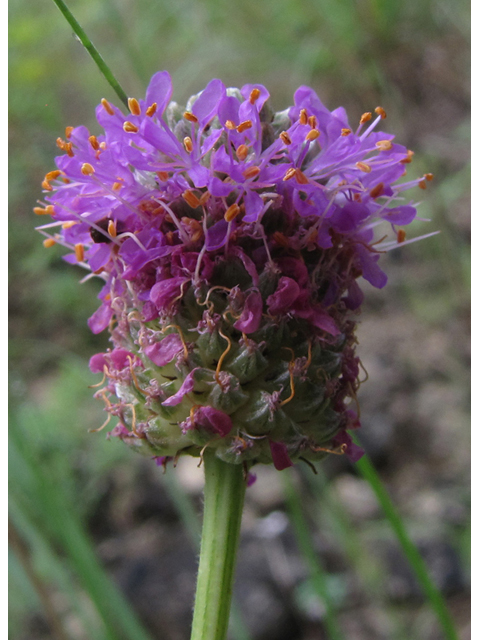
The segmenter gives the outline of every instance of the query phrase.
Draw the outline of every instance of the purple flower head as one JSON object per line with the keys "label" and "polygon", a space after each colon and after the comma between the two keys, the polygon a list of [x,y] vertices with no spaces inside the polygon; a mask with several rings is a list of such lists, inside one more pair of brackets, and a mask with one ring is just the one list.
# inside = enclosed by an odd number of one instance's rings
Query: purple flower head
{"label": "purple flower head", "polygon": [[295,93],[292,107],[275,114],[267,88],[257,83],[231,89],[215,78],[183,107],[172,101],[171,76],[164,70],[153,76],[143,99],[128,99],[128,114],[103,99],[95,112],[102,132],[94,135],[84,127],[68,127],[57,143],[62,153],[42,183],[46,200],[34,213],[51,215],[52,221],[40,226],[47,247],[59,243],[67,249],[65,260],[100,280],[99,306],[88,322],[94,334],[108,329],[113,348],[91,357],[90,370],[104,375],[106,386],[95,394],[105,402],[107,413],[119,421],[110,433],[154,458],[159,465],[181,454],[199,455],[208,446],[223,460],[248,467],[258,462],[271,462],[280,471],[300,459],[315,461],[340,448],[353,461],[361,455],[346,430],[360,426],[348,404],[357,394],[360,362],[354,351],[356,318],[363,302],[362,279],[381,289],[388,279],[382,269],[382,254],[406,241],[404,228],[416,218],[415,197],[405,198],[409,188],[425,188],[432,174],[401,182],[414,154],[379,129],[387,114],[381,107],[362,115],[357,126],[351,126],[343,107],[330,111],[311,88],[302,85]]}

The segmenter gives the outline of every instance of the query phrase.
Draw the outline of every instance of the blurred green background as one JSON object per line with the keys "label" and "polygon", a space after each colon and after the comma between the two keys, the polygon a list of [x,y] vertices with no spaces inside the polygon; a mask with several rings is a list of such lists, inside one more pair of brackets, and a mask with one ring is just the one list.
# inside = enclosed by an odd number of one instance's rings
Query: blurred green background
{"label": "blurred green background", "polygon": [[[181,103],[216,76],[229,87],[256,82],[266,84],[277,111],[288,107],[299,84],[311,85],[330,109],[344,105],[353,124],[362,113],[381,105],[388,111],[387,129],[416,154],[409,175],[436,174],[428,191],[418,191],[420,215],[433,221],[416,225],[414,235],[440,229],[442,234],[385,256],[384,267],[391,277],[388,289],[379,292],[369,288],[360,333],[360,351],[371,380],[362,388],[364,442],[387,483],[410,529],[422,540],[448,544],[458,576],[442,583],[463,637],[468,638],[469,494],[468,369],[469,287],[469,4],[452,0],[198,0],[77,0],[69,6],[130,96],[141,97],[152,73],[167,68],[174,80],[174,99]],[[11,0],[9,13],[10,65],[9,123],[10,147],[9,227],[10,233],[10,472],[12,537],[10,571],[10,637],[15,640],[49,638],[141,638],[108,626],[122,605],[102,612],[102,595],[94,590],[102,583],[82,535],[88,530],[104,566],[108,564],[110,543],[156,522],[156,511],[132,508],[139,481],[148,484],[149,496],[166,494],[175,514],[180,508],[157,469],[103,435],[86,433],[103,422],[104,414],[88,386],[98,381],[88,372],[88,357],[107,347],[106,335],[92,336],[85,322],[97,306],[98,285],[91,281],[79,285],[83,273],[63,263],[61,246],[45,250],[34,225],[45,222],[32,214],[45,173],[54,167],[55,141],[68,125],[83,124],[99,134],[93,112],[102,97],[120,104],[51,0]],[[437,639],[435,623],[415,589],[406,598],[388,595],[388,565],[369,561],[354,567],[346,558],[328,569],[328,552],[326,562],[343,633],[349,638]],[[312,488],[301,475],[293,478],[306,500],[320,559],[325,540],[335,547],[335,528],[316,520],[314,494],[329,492],[331,502],[346,513],[361,545],[390,539],[380,514],[368,507],[369,491],[348,465],[328,460],[324,489]],[[266,635],[271,640],[328,638],[322,614],[311,614],[309,583],[306,579],[296,583],[292,593],[296,631]],[[281,481],[263,469],[247,508],[246,529],[285,509]],[[202,480],[187,468],[179,475],[187,494],[197,502]],[[176,640],[173,623],[160,633],[140,605],[136,610],[154,637]],[[365,578],[370,586],[354,603],[346,597],[353,574]],[[164,506],[167,524],[179,520]]]}

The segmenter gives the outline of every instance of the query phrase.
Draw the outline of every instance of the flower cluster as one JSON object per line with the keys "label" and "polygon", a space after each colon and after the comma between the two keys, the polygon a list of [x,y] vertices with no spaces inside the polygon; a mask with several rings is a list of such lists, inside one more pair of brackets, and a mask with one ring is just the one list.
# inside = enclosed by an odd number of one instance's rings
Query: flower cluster
{"label": "flower cluster", "polygon": [[[183,108],[171,101],[172,85],[168,72],[159,72],[152,78],[144,100],[129,99],[129,115],[102,99],[95,114],[105,133],[96,137],[84,127],[67,127],[65,138],[56,140],[63,154],[56,159],[57,169],[47,174],[43,183],[47,196],[35,213],[52,215],[54,221],[39,228],[46,237],[44,245],[61,244],[71,251],[64,259],[87,269],[103,281],[100,306],[88,322],[93,333],[110,330],[112,348],[91,358],[90,369],[105,376],[96,395],[104,401],[107,413],[119,419],[111,434],[161,461],[184,454],[199,456],[207,446],[223,460],[237,464],[272,463],[281,470],[299,459],[315,462],[330,453],[345,453],[355,461],[361,454],[346,430],[360,426],[355,405],[360,363],[355,353],[355,321],[363,296],[357,281],[361,276],[376,287],[384,287],[387,278],[377,263],[381,254],[406,239],[403,227],[416,217],[416,208],[402,193],[413,186],[424,188],[431,175],[398,184],[414,154],[393,141],[395,136],[376,130],[386,115],[382,108],[363,114],[356,130],[350,127],[343,107],[330,112],[310,87],[299,87],[289,110],[273,113],[265,86],[253,84],[232,90],[215,78]],[[374,241],[374,229],[385,221],[395,234],[392,241]]]}

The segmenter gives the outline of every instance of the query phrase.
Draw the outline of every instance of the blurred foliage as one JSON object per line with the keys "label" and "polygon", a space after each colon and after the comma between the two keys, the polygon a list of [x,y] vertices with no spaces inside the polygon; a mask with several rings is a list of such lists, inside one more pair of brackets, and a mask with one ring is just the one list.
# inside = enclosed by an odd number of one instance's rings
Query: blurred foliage
{"label": "blurred foliage", "polygon": [[[468,152],[469,148],[469,55],[468,46],[469,6],[466,0],[262,0],[198,0],[75,0],[69,6],[129,95],[141,96],[153,72],[168,68],[174,80],[174,98],[180,102],[201,89],[213,77],[220,77],[227,86],[259,81],[268,87],[276,110],[291,105],[293,91],[301,84],[312,85],[330,109],[344,104],[353,123],[362,113],[381,104],[388,112],[388,129],[416,153],[409,175],[431,172],[437,177],[430,190],[418,193],[421,215],[433,222],[416,224],[415,235],[440,229],[441,235],[387,255],[386,262],[403,264],[402,282],[392,279],[390,292],[424,324],[444,326],[467,317],[469,290]],[[64,264],[60,246],[45,250],[34,226],[42,223],[31,211],[41,193],[40,184],[58,150],[54,142],[67,125],[85,124],[97,133],[93,107],[104,97],[119,103],[55,6],[48,0],[13,0],[10,4],[9,118],[10,152],[9,226],[10,234],[10,389],[12,416],[11,428],[19,431],[39,469],[47,470],[52,485],[60,485],[68,503],[75,504],[79,518],[85,523],[96,506],[101,485],[114,465],[137,463],[131,453],[101,436],[86,433],[103,422],[102,408],[91,397],[88,357],[107,346],[106,335],[92,336],[85,322],[95,309],[99,286],[91,280],[79,285],[83,272]],[[41,514],[19,507],[15,498],[12,517],[29,544],[36,570],[47,585],[71,585],[70,604],[80,599],[84,616],[95,638],[101,629],[80,583],[72,582],[71,568],[58,559],[58,552],[49,535],[40,533]],[[41,610],[40,602],[15,555],[11,563],[11,636],[20,639],[25,611]],[[22,468],[13,457],[10,481],[15,490],[36,491],[21,484]],[[468,532],[462,532],[458,543],[466,554]],[[28,497],[35,506],[35,493]]]}

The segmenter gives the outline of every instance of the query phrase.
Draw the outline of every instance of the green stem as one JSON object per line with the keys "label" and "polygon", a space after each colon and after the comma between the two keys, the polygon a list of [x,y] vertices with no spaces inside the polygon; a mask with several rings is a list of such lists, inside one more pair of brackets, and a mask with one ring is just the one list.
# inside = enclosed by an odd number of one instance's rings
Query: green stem
{"label": "green stem", "polygon": [[354,465],[371,486],[410,564],[425,594],[429,601],[447,640],[459,640],[444,598],[431,579],[428,570],[420,553],[410,538],[404,525],[401,517],[398,513],[385,487],[368,457],[365,455]]}
{"label": "green stem", "polygon": [[191,640],[224,640],[227,632],[236,558],[246,485],[242,466],[224,463],[213,454],[207,453],[204,458],[205,483],[204,494],[204,513],[200,557]]}
{"label": "green stem", "polygon": [[128,107],[128,98],[106,63],[83,29],[77,21],[63,0],[53,0],[54,2],[68,22],[79,39],[88,52],[107,81],[116,93],[124,105]]}

